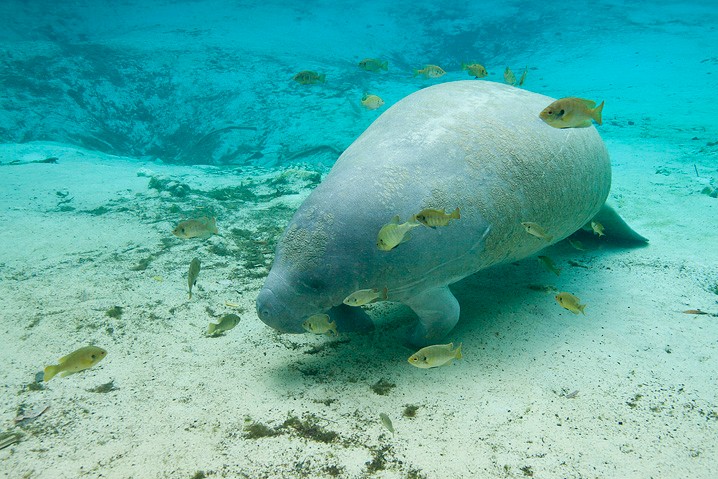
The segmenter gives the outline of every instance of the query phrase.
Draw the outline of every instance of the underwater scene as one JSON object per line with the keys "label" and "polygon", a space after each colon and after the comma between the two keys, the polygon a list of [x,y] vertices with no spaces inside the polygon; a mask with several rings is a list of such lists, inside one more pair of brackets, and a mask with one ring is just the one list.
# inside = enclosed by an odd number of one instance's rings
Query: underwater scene
{"label": "underwater scene", "polygon": [[571,2],[406,0],[364,2],[203,0],[0,1],[0,296],[0,478],[307,478],[708,479],[718,475],[718,125],[714,104],[718,87],[718,3],[712,0],[600,0]]}

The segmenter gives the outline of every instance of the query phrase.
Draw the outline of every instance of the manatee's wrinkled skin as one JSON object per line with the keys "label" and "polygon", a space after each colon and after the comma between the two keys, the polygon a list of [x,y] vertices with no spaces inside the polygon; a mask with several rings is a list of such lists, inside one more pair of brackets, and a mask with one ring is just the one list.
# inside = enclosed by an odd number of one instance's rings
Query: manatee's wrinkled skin
{"label": "manatee's wrinkled skin", "polygon": [[[479,81],[459,81],[432,86],[410,95],[386,111],[343,153],[325,179],[301,205],[280,240],[272,268],[256,303],[259,319],[281,332],[302,333],[302,322],[312,314],[328,311],[341,330],[367,329],[372,326],[361,309],[341,305],[344,298],[358,289],[388,287],[388,300],[406,303],[420,318],[410,340],[418,345],[438,342],[451,330],[459,319],[459,305],[447,286],[490,265],[518,260],[534,254],[550,244],[527,233],[520,222],[538,222],[552,237],[554,243],[567,237],[596,216],[608,196],[611,180],[610,159],[596,128],[558,129],[546,125],[537,115],[555,99],[498,83]],[[377,249],[377,232],[397,214],[403,222],[426,207],[452,211],[460,206],[462,217],[434,230],[423,226],[410,231],[411,239],[388,252]]]}

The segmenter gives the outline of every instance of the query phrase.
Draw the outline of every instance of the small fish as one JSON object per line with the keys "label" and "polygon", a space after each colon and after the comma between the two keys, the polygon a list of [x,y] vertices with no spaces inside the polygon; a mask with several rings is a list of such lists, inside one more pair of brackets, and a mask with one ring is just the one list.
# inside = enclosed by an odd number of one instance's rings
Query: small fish
{"label": "small fish", "polygon": [[604,101],[597,107],[594,101],[573,97],[568,97],[554,101],[539,114],[540,119],[549,125],[555,128],[580,128],[592,126],[592,120],[596,121],[597,125],[602,125],[602,112],[604,105]]}
{"label": "small fish", "polygon": [[581,241],[569,238],[568,237],[568,241],[571,246],[576,249],[580,251],[587,251],[587,250]]}
{"label": "small fish", "polygon": [[348,296],[343,301],[343,303],[350,306],[361,306],[379,300],[386,301],[388,296],[388,290],[386,287],[381,290],[377,288],[369,289],[364,289],[356,291]]}
{"label": "small fish", "polygon": [[443,345],[433,345],[425,347],[421,349],[408,358],[408,362],[414,366],[420,368],[430,368],[449,365],[453,359],[462,359],[461,344],[455,349],[453,349],[453,343]]}
{"label": "small fish", "polygon": [[710,314],[699,309],[689,309],[691,310],[687,310],[683,311],[683,313],[687,314],[704,315]]}
{"label": "small fish", "polygon": [[559,305],[575,314],[581,313],[585,315],[584,309],[586,305],[584,304],[580,304],[580,299],[572,294],[565,292],[561,292],[554,297],[559,304]]}
{"label": "small fish", "polygon": [[385,428],[391,432],[393,434],[395,433],[392,422],[388,415],[384,413],[380,413],[379,415],[381,422]]}
{"label": "small fish", "polygon": [[305,330],[314,334],[331,334],[337,337],[338,333],[335,321],[330,321],[329,315],[325,314],[316,314],[311,316],[306,320],[304,321],[302,325]]}
{"label": "small fish", "polygon": [[190,264],[188,274],[189,299],[193,298],[192,297],[192,288],[196,283],[198,275],[200,271],[200,260],[197,258],[193,258]]}
{"label": "small fish", "polygon": [[549,257],[541,255],[542,256],[538,256],[539,259],[547,270],[554,273],[559,277],[560,273],[561,269],[556,267],[554,263]]}
{"label": "small fish", "polygon": [[159,275],[154,275],[156,276],[152,276],[152,279],[158,282],[162,282],[163,281],[163,277]]}
{"label": "small fish", "polygon": [[532,222],[522,222],[521,224],[525,227],[526,232],[536,237],[544,240],[550,242],[553,238],[553,236],[548,234],[541,226],[536,223]]}
{"label": "small fish", "polygon": [[0,450],[1,450],[11,445],[19,442],[22,437],[23,436],[19,433],[13,433],[1,439],[0,440]]}
{"label": "small fish", "polygon": [[476,63],[470,64],[462,64],[462,70],[467,70],[468,74],[477,78],[485,78],[488,74],[484,66],[480,64]]}
{"label": "small fish", "polygon": [[183,239],[197,238],[204,239],[208,238],[213,234],[218,234],[218,230],[216,224],[216,218],[201,217],[199,218],[186,220],[179,223],[172,232],[176,236]]}
{"label": "small fish", "polygon": [[604,236],[604,226],[600,223],[593,221],[592,220],[590,224],[594,233],[596,234],[600,237]]}
{"label": "small fish", "polygon": [[579,390],[575,390],[565,395],[564,397],[568,399],[572,399],[576,398],[579,392]]}
{"label": "small fish", "polygon": [[523,71],[519,81],[518,82],[518,86],[522,86],[524,84],[528,71],[528,67],[525,67],[524,71]]}
{"label": "small fish", "polygon": [[230,302],[229,301],[225,301],[225,306],[233,308],[239,308],[240,306],[239,304]]}
{"label": "small fish", "polygon": [[366,71],[375,72],[382,70],[388,71],[388,61],[381,61],[376,59],[370,58],[366,58],[358,63],[359,67]]}
{"label": "small fish", "polygon": [[58,365],[51,365],[44,368],[44,373],[43,380],[46,382],[50,380],[58,373],[63,377],[89,368],[95,365],[103,359],[107,353],[104,349],[94,346],[85,346],[63,357],[58,360]]}
{"label": "small fish", "polygon": [[448,214],[444,210],[432,209],[425,209],[412,217],[417,221],[424,225],[434,229],[438,226],[446,226],[453,219],[461,219],[459,207],[457,207],[452,213]]}
{"label": "small fish", "polygon": [[384,105],[384,102],[379,96],[365,93],[360,101],[362,105],[369,110],[374,110],[379,108]]}
{"label": "small fish", "polygon": [[234,328],[240,321],[240,317],[235,314],[226,314],[221,317],[218,323],[210,323],[208,327],[207,334],[211,336],[215,336],[219,335],[224,332],[228,331]]}
{"label": "small fish", "polygon": [[399,216],[395,216],[390,223],[384,225],[380,230],[377,237],[377,248],[383,251],[389,251],[402,243],[407,241],[411,238],[408,232],[413,228],[420,226],[420,223],[411,220],[404,223],[400,224]]}
{"label": "small fish", "polygon": [[436,65],[426,65],[424,69],[418,70],[414,70],[414,76],[423,75],[427,78],[439,78],[447,73],[440,67]]}
{"label": "small fish", "polygon": [[326,74],[319,74],[313,71],[301,71],[294,76],[293,80],[300,84],[305,85],[320,83],[325,83]]}
{"label": "small fish", "polygon": [[515,85],[516,83],[516,79],[514,74],[511,69],[507,66],[504,72],[504,79],[507,84],[511,85]]}

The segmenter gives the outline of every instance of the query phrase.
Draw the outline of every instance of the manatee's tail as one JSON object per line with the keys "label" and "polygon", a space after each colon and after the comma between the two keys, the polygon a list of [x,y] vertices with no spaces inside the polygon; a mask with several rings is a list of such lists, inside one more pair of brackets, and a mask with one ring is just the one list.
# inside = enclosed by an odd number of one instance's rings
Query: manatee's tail
{"label": "manatee's tail", "polygon": [[599,211],[590,221],[599,223],[603,225],[605,234],[604,238],[609,241],[620,244],[637,245],[643,245],[648,243],[648,239],[634,231],[619,215],[614,209],[607,204],[604,204]]}
{"label": "manatee's tail", "polygon": [[53,365],[45,367],[44,372],[43,381],[46,382],[52,379],[59,371],[59,366],[56,366]]}

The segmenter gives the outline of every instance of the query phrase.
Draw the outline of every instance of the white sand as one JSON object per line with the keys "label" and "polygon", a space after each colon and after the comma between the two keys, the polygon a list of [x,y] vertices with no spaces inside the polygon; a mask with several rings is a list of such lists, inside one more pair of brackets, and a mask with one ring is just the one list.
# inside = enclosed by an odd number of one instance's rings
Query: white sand
{"label": "white sand", "polygon": [[[370,308],[378,329],[370,336],[342,335],[338,342],[326,337],[280,336],[257,320],[253,303],[263,279],[248,277],[242,250],[229,230],[281,226],[309,191],[306,171],[286,172],[295,193],[270,201],[218,201],[196,193],[180,200],[147,188],[150,175],[174,178],[200,191],[245,183],[255,193],[266,194],[281,173],[167,166],[105,156],[52,144],[1,145],[0,162],[60,157],[58,164],[0,165],[2,228],[0,232],[1,361],[0,431],[23,432],[22,441],[0,451],[0,472],[7,478],[192,478],[200,470],[208,477],[369,477],[645,478],[709,478],[718,468],[718,403],[716,383],[718,316],[682,314],[688,308],[718,313],[716,226],[718,200],[699,193],[707,176],[718,179],[714,156],[695,156],[702,181],[683,158],[696,151],[654,142],[642,146],[609,142],[614,164],[613,201],[630,224],[652,241],[641,249],[601,248],[583,253],[561,243],[547,252],[563,270],[558,278],[530,259],[474,275],[453,287],[462,306],[462,319],[450,339],[463,342],[464,359],[449,367],[421,371],[405,362],[411,352],[399,345],[413,314],[399,305],[380,304]],[[38,371],[59,357],[89,343],[108,349],[108,358],[90,370],[48,382],[43,390],[27,390]],[[254,420],[274,429],[291,416],[306,420],[311,417],[338,437],[327,444],[286,425],[276,437],[246,438],[245,426]],[[206,211],[216,213],[222,237],[184,242],[169,234],[178,220]],[[527,289],[528,284],[551,285],[574,293],[587,303],[586,316],[576,316],[558,307],[550,294]],[[240,311],[241,323],[222,337],[208,338],[203,335],[209,321],[224,313]],[[188,262],[197,255],[203,265],[192,301],[186,298]],[[20,411],[46,406],[51,407],[37,419],[15,426],[12,420]],[[397,434],[391,435],[379,422],[378,412],[389,414]],[[384,396],[369,387],[383,379],[396,385]],[[115,390],[103,394],[87,391],[112,380]],[[414,419],[401,415],[408,404],[419,406]],[[116,305],[123,308],[121,318],[107,317],[106,311]],[[60,211],[57,203],[71,197],[72,211]],[[131,269],[147,256],[154,256],[145,270]],[[111,210],[98,216],[84,212],[105,205]],[[290,207],[280,213],[267,207],[281,204]],[[332,346],[310,355],[312,346]],[[570,267],[569,259],[586,267]],[[376,471],[366,465],[375,458]]]}

